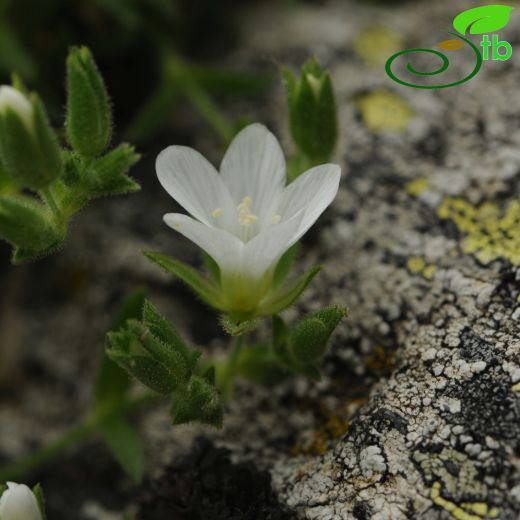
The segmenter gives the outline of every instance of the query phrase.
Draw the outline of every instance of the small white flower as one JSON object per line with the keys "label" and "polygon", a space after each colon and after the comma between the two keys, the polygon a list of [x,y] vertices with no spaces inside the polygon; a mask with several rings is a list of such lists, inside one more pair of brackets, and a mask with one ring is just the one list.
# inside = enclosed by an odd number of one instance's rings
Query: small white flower
{"label": "small white flower", "polygon": [[28,129],[33,129],[33,108],[28,98],[15,88],[7,85],[2,85],[0,88],[0,113],[4,112],[6,108],[9,108],[18,114]]}
{"label": "small white flower", "polygon": [[175,213],[165,214],[164,219],[168,225],[188,238],[208,253],[219,266],[221,273],[221,288],[226,308],[233,311],[252,311],[269,291],[275,266],[283,253],[300,239],[337,195],[340,178],[340,167],[331,163],[311,168],[286,187],[286,170],[284,156],[276,137],[261,124],[252,124],[241,131],[232,142],[221,163],[220,174],[198,151],[182,146],[169,146],[158,155],[156,166],[159,181],[168,193],[195,218]]}
{"label": "small white flower", "polygon": [[29,487],[24,484],[17,484],[9,481],[7,484],[8,489],[4,492],[0,498],[0,520],[42,520],[42,516],[35,496]]}

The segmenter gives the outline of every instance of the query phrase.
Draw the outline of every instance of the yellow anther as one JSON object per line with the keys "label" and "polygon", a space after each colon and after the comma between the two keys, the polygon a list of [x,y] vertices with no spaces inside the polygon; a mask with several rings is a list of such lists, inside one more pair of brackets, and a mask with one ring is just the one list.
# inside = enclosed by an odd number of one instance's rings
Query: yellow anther
{"label": "yellow anther", "polygon": [[216,219],[217,219],[221,216],[223,211],[222,208],[215,208],[212,212],[212,216]]}
{"label": "yellow anther", "polygon": [[237,207],[239,214],[239,221],[242,226],[249,226],[257,221],[259,218],[250,211],[253,201],[251,197],[247,196],[242,199],[241,203]]}

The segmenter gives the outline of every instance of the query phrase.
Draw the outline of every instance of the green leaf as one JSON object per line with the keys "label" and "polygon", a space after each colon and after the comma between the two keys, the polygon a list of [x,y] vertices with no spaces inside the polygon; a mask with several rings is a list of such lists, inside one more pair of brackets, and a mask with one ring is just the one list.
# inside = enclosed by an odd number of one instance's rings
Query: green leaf
{"label": "green leaf", "polygon": [[220,294],[216,286],[207,279],[203,277],[191,267],[181,261],[157,252],[143,252],[144,256],[160,266],[167,272],[179,278],[195,292],[204,302],[218,310],[225,310]]}
{"label": "green leaf", "polygon": [[273,287],[276,288],[280,287],[286,279],[288,275],[293,264],[295,258],[299,252],[300,248],[299,243],[295,243],[294,245],[285,252],[278,262],[275,269],[273,277]]}
{"label": "green leaf", "polygon": [[316,275],[322,268],[320,265],[312,268],[299,278],[292,284],[281,289],[275,292],[265,299],[261,304],[260,309],[260,313],[264,315],[272,315],[277,314],[292,305],[303,292]]}
{"label": "green leaf", "polygon": [[175,379],[175,375],[165,366],[156,360],[142,355],[127,355],[123,353],[115,348],[109,348],[106,353],[111,359],[117,363],[143,384],[159,394],[168,395],[176,388],[178,383]]}
{"label": "green leaf", "polygon": [[96,157],[104,151],[109,143],[112,131],[112,117],[108,94],[102,78],[90,52],[85,46],[80,48],[71,48],[67,61],[67,118],[66,127],[68,140],[72,147],[80,154],[88,158]]}
{"label": "green leaf", "polygon": [[44,107],[40,99],[36,94],[32,94],[31,98],[34,114],[34,127],[35,137],[39,154],[39,160],[37,164],[40,171],[41,182],[38,186],[34,185],[29,187],[34,188],[43,187],[61,177],[63,170],[63,164],[61,151],[56,134],[50,124]]}
{"label": "green leaf", "polygon": [[223,408],[221,398],[217,389],[205,378],[197,376],[193,376],[190,380],[188,385],[185,391],[174,396],[174,398],[171,409],[172,420],[175,425],[196,421],[208,424],[218,428],[222,427],[223,415]]}
{"label": "green leaf", "polygon": [[89,197],[97,197],[112,194],[121,194],[138,191],[140,187],[136,182],[126,175],[130,168],[139,160],[140,156],[130,144],[123,143],[99,159],[90,167],[86,173],[85,180],[88,191]]}
{"label": "green leaf", "polygon": [[[42,520],[46,520],[47,516],[46,515],[45,499],[44,495],[43,490],[40,484],[38,482],[32,489],[32,491],[35,496],[42,518]],[[2,493],[0,489],[0,497]]]}
{"label": "green leaf", "polygon": [[206,253],[207,252],[202,251],[202,256],[205,264],[210,274],[216,283],[220,285],[221,274],[220,273],[220,269],[218,265],[212,257]]}
{"label": "green leaf", "polygon": [[110,448],[116,459],[124,470],[132,479],[137,484],[141,483],[144,472],[145,455],[143,441],[136,431],[123,416],[118,415],[111,417],[100,424],[99,431],[104,440]]}
{"label": "green leaf", "polygon": [[[108,407],[124,399],[131,385],[131,381],[126,371],[121,368],[108,357],[105,352],[97,377],[94,392],[97,407]],[[118,330],[125,324],[127,320],[139,318],[141,314],[144,302],[144,291],[140,289],[135,291],[126,298],[113,316],[111,330]]]}
{"label": "green leaf", "polygon": [[480,34],[496,32],[504,27],[508,24],[513,7],[502,5],[488,5],[470,9],[463,12],[456,16],[453,22],[453,26],[460,34],[465,35],[468,30],[470,34]]}

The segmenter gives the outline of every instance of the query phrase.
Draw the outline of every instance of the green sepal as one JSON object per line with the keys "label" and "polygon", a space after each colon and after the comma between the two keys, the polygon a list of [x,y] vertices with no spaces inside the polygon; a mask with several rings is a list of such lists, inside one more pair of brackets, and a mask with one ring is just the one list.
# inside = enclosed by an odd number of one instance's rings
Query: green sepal
{"label": "green sepal", "polygon": [[173,388],[185,385],[188,380],[191,373],[191,368],[188,364],[187,355],[175,349],[173,345],[164,343],[152,335],[145,325],[135,320],[129,320],[127,323],[127,330],[135,336],[139,341],[141,347],[157,362],[165,366],[170,373],[173,380],[172,384]]}
{"label": "green sepal", "polygon": [[136,153],[134,147],[126,143],[122,143],[105,155],[94,162],[85,173],[85,183],[90,198],[116,194],[124,194],[139,191],[141,187],[133,180],[127,176],[127,171],[139,160],[140,154]]}
{"label": "green sepal", "polygon": [[191,369],[194,368],[200,353],[195,351],[190,351],[176,330],[158,311],[148,300],[144,300],[142,315],[143,319],[143,325],[149,330],[151,334],[161,342],[171,351],[179,353],[184,359],[190,363]]}
{"label": "green sepal", "polygon": [[118,364],[130,374],[146,386],[162,394],[168,394],[174,391],[183,392],[197,367],[200,352],[190,350],[185,344],[176,331],[159,313],[152,304],[145,300],[143,305],[141,322],[130,318],[122,329],[108,333],[106,341],[106,352],[109,358]]}
{"label": "green sepal", "polygon": [[181,261],[157,252],[142,252],[146,257],[161,267],[167,272],[174,275],[181,280],[197,294],[204,302],[218,310],[225,310],[218,288],[209,280],[201,275],[194,269]]}
{"label": "green sepal", "polygon": [[[51,215],[45,206],[31,197],[20,195],[0,195],[0,237],[8,241],[20,251],[32,252],[34,256],[40,256],[46,251],[59,246],[64,238],[64,231],[57,228]],[[21,261],[26,256],[31,256],[27,253],[19,253],[16,260]]]}
{"label": "green sepal", "polygon": [[215,386],[209,382],[206,378],[198,376],[193,376],[184,391],[175,395],[172,403],[171,410],[172,422],[175,425],[196,421],[220,428],[223,421],[223,407],[220,394]]}
{"label": "green sepal", "polygon": [[[36,499],[41,516],[42,520],[46,520],[47,516],[46,513],[46,509],[45,505],[46,503],[42,487],[38,482],[32,489],[32,491]],[[0,497],[2,492],[0,488]]]}
{"label": "green sepal", "polygon": [[100,423],[98,430],[103,439],[110,449],[112,453],[123,469],[132,479],[134,483],[139,484],[142,480],[144,472],[145,460],[145,452],[143,442],[137,431],[133,428],[124,416],[120,415],[113,415]]}
{"label": "green sepal", "polygon": [[112,116],[109,98],[105,85],[88,47],[71,48],[67,60],[67,113],[66,128],[68,141],[77,153],[88,158],[97,157],[106,149],[110,141],[112,130]]}
{"label": "green sepal", "polygon": [[204,251],[202,251],[202,257],[205,265],[209,273],[212,277],[217,285],[220,285],[221,275],[220,268],[214,259]]}
{"label": "green sepal", "polygon": [[260,325],[261,321],[259,318],[249,319],[241,321],[237,321],[233,319],[227,315],[221,315],[219,320],[221,325],[225,332],[232,336],[239,336],[251,332],[256,329]]}
{"label": "green sepal", "polygon": [[285,281],[290,271],[293,264],[295,258],[299,252],[300,246],[298,242],[297,242],[282,255],[276,266],[273,276],[273,280],[272,285],[274,289],[280,287]]}
{"label": "green sepal", "polygon": [[277,314],[287,308],[295,302],[307,287],[312,280],[322,268],[321,266],[317,266],[310,269],[293,283],[282,288],[270,294],[260,305],[259,314],[266,315],[272,315]]}

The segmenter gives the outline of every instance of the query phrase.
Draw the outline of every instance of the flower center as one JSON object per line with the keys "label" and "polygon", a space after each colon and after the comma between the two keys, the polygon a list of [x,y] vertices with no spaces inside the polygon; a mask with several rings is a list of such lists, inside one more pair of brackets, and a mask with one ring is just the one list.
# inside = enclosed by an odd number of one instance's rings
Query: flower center
{"label": "flower center", "polygon": [[247,227],[255,223],[258,219],[257,215],[256,215],[251,212],[251,208],[253,201],[251,197],[247,196],[242,199],[241,203],[237,207],[240,225]]}

